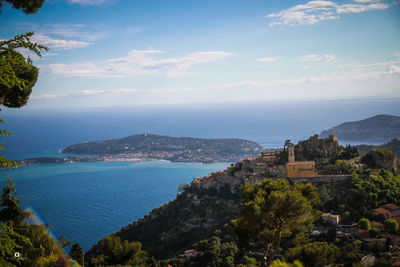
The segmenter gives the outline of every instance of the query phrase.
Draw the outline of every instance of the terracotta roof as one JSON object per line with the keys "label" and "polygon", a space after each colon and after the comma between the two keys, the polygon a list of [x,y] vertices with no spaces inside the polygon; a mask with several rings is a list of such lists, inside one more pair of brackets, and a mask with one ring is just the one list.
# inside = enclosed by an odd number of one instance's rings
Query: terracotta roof
{"label": "terracotta roof", "polygon": [[383,208],[377,208],[373,210],[375,211],[373,212],[382,213],[389,213],[389,211]]}
{"label": "terracotta roof", "polygon": [[392,203],[388,203],[390,204],[387,204],[379,207],[386,209],[390,211],[392,211],[400,209],[400,207]]}

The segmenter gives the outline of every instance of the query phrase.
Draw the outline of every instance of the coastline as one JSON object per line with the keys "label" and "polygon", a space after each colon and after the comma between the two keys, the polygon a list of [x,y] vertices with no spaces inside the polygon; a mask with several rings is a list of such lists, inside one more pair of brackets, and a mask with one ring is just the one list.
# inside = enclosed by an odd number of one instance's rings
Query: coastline
{"label": "coastline", "polygon": [[167,159],[163,158],[151,157],[143,156],[145,157],[133,157],[129,155],[114,155],[92,156],[88,156],[79,156],[57,157],[41,157],[29,158],[21,160],[16,160],[19,166],[26,166],[36,164],[65,164],[70,163],[93,162],[131,162],[154,161],[164,162],[181,163],[198,163],[202,164],[217,163],[228,163],[233,161],[227,158],[211,159],[206,160],[202,161],[194,161],[187,158],[182,158],[175,160]]}

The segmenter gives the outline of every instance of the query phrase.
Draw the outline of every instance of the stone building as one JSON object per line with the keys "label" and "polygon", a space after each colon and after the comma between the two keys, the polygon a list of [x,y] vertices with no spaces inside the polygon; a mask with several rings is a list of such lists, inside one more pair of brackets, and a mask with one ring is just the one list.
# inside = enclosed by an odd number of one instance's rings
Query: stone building
{"label": "stone building", "polygon": [[288,146],[288,161],[286,164],[286,170],[287,178],[301,178],[312,177],[316,176],[315,165],[315,161],[295,161],[295,156],[294,147],[293,143]]}

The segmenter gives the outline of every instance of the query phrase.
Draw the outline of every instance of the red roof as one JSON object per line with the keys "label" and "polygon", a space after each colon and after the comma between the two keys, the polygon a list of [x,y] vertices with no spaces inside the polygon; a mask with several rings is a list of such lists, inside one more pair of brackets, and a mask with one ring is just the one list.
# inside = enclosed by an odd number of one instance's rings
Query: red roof
{"label": "red roof", "polygon": [[400,207],[392,203],[388,203],[390,204],[387,204],[380,207],[383,208],[387,210],[392,211],[400,209]]}
{"label": "red roof", "polygon": [[374,212],[381,213],[389,213],[389,210],[388,210],[384,208],[381,207],[374,209]]}

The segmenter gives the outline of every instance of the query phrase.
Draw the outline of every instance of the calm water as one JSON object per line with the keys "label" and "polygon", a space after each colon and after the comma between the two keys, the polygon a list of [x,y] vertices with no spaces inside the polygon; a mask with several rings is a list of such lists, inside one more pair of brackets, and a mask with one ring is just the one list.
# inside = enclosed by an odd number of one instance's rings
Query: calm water
{"label": "calm water", "polygon": [[[14,133],[14,137],[4,137],[1,141],[5,147],[4,156],[14,159],[42,156],[59,156],[58,151],[71,144],[87,141],[116,138],[148,132],[173,136],[183,136],[213,138],[242,138],[255,141],[266,147],[281,147],[286,139],[296,142],[343,122],[363,119],[378,114],[400,115],[400,100],[386,101],[372,101],[316,102],[239,104],[220,106],[165,107],[113,109],[112,108],[79,110],[36,110],[22,109],[1,111],[1,117],[6,122],[3,126]],[[99,162],[54,165],[50,164],[27,166],[12,170],[0,171],[0,183],[4,182],[8,176],[16,181],[19,197],[23,202],[23,206],[33,208],[44,222],[52,225],[55,236],[62,235],[67,239],[78,242],[87,250],[101,238],[136,220],[155,208],[175,198],[178,185],[182,183],[190,183],[192,179],[226,167],[228,163],[214,164],[189,164],[162,162],[116,163]]]}
{"label": "calm water", "polygon": [[228,163],[211,164],[189,163],[153,162],[107,162],[60,164],[48,164],[27,166],[12,170],[1,171],[2,181],[8,176],[16,182],[18,197],[23,202],[22,206],[32,208],[41,218],[44,223],[52,224],[55,236],[63,235],[66,239],[79,242],[84,249],[88,249],[104,236],[116,231],[141,217],[153,209],[175,198],[179,184],[188,183],[195,177],[203,176],[213,171],[225,168]]}

